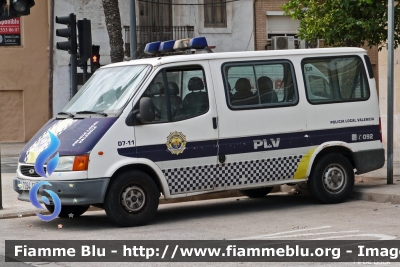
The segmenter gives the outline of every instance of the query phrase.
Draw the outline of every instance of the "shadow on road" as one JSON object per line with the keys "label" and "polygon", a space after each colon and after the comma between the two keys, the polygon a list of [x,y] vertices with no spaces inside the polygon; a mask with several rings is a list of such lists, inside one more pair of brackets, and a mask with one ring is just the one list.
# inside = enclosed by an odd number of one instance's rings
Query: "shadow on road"
{"label": "shadow on road", "polygon": [[[148,225],[139,228],[145,228],[151,226],[159,226],[187,221],[197,222],[201,219],[209,219],[222,216],[228,218],[233,215],[238,215],[249,216],[249,214],[255,217],[258,213],[273,212],[279,210],[288,210],[295,213],[298,207],[312,207],[316,205],[323,205],[316,202],[312,197],[296,195],[292,196],[288,195],[281,195],[277,196],[272,195],[259,199],[251,199],[243,197],[239,198],[232,198],[217,200],[195,201],[191,202],[160,205],[158,211],[155,216]],[[89,212],[80,217],[71,219],[56,219],[50,222],[45,222],[38,220],[35,223],[35,227],[47,228],[51,224],[63,224],[63,227],[72,228],[78,231],[92,231],[101,230],[109,228],[119,228],[108,219],[104,211],[98,211],[94,212]]]}
{"label": "shadow on road", "polygon": [[244,197],[240,198],[230,198],[219,202],[203,201],[199,201],[187,203],[183,206],[173,206],[165,205],[159,209],[155,217],[153,224],[191,220],[195,220],[206,217],[211,218],[221,216],[227,216],[240,214],[246,217],[249,213],[272,212],[276,210],[282,210],[287,209],[296,210],[296,207],[301,206],[319,205],[312,197],[306,196],[285,195],[273,196],[274,195],[256,199],[252,199]]}

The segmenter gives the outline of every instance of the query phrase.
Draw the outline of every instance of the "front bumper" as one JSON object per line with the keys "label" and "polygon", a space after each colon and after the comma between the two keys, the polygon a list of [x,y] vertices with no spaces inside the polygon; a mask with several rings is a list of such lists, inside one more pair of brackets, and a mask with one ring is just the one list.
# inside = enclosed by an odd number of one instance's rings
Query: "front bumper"
{"label": "front bumper", "polygon": [[[98,179],[66,181],[54,181],[50,180],[49,182],[52,186],[45,185],[39,188],[38,194],[42,196],[45,195],[51,202],[51,197],[43,190],[45,189],[50,190],[56,193],[59,197],[61,201],[62,205],[85,205],[98,204],[103,203],[107,188],[110,178],[102,178]],[[18,200],[25,201],[29,201],[29,190],[21,190],[18,186],[18,180],[22,181],[26,179],[15,178],[13,181],[13,188],[18,194]]]}

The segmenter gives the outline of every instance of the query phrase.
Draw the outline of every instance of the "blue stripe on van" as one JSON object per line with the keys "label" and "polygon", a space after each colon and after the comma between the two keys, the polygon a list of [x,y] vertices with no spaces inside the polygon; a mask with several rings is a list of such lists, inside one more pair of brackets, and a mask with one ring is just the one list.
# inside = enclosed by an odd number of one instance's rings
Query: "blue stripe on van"
{"label": "blue stripe on van", "polygon": [[155,145],[141,146],[130,148],[118,148],[118,154],[124,156],[130,157],[147,158],[153,161],[179,160],[191,158],[196,158],[213,156],[217,156],[217,140],[206,140],[208,141],[191,142],[186,144],[186,147],[183,153],[176,155],[172,154],[167,148],[166,144],[159,144]]}
{"label": "blue stripe on van", "polygon": [[[369,126],[364,126],[344,128],[320,130],[278,134],[224,139],[219,139],[219,148],[216,144],[216,140],[212,140],[187,143],[184,152],[178,155],[173,155],[167,148],[165,144],[161,144],[145,146],[141,146],[134,148],[122,148],[118,149],[118,154],[122,156],[132,157],[147,158],[155,162],[162,161],[178,160],[213,156],[217,156],[217,149],[219,149],[219,154],[229,155],[265,151],[295,148],[310,146],[317,146],[325,142],[332,141],[342,141],[348,143],[354,143],[370,141],[375,141],[380,139],[380,134],[379,125],[373,125]],[[264,145],[258,145],[265,140],[268,147],[264,149]],[[255,149],[255,139],[259,142]]]}
{"label": "blue stripe on van", "polygon": [[176,155],[171,153],[167,148],[166,144],[158,145],[147,146],[137,147],[137,157],[142,158],[148,158],[155,162],[160,161],[173,160],[177,160],[193,158],[197,158],[213,156],[217,156],[217,140],[206,140],[208,141],[203,141],[187,143],[184,151],[180,154]]}

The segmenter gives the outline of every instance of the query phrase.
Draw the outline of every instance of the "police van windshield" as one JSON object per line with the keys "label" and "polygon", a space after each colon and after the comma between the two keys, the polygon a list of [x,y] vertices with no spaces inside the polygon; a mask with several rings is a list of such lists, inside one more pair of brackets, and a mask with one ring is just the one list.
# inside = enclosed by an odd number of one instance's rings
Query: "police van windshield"
{"label": "police van windshield", "polygon": [[93,75],[64,108],[61,113],[68,114],[86,114],[84,113],[90,114],[94,113],[106,115],[116,115],[126,104],[132,96],[135,91],[151,70],[150,65],[136,65],[134,66],[125,66],[100,69],[93,74]]}

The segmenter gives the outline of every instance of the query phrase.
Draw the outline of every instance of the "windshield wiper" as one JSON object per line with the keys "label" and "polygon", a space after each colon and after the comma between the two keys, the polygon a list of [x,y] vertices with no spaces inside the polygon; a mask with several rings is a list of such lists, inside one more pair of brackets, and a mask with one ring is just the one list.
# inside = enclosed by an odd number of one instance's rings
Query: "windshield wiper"
{"label": "windshield wiper", "polygon": [[68,115],[68,116],[73,118],[75,116],[71,113],[67,112],[59,112],[58,115]]}
{"label": "windshield wiper", "polygon": [[103,112],[99,112],[86,110],[83,111],[79,111],[75,113],[78,114],[97,114],[102,115],[106,117],[109,115]]}

